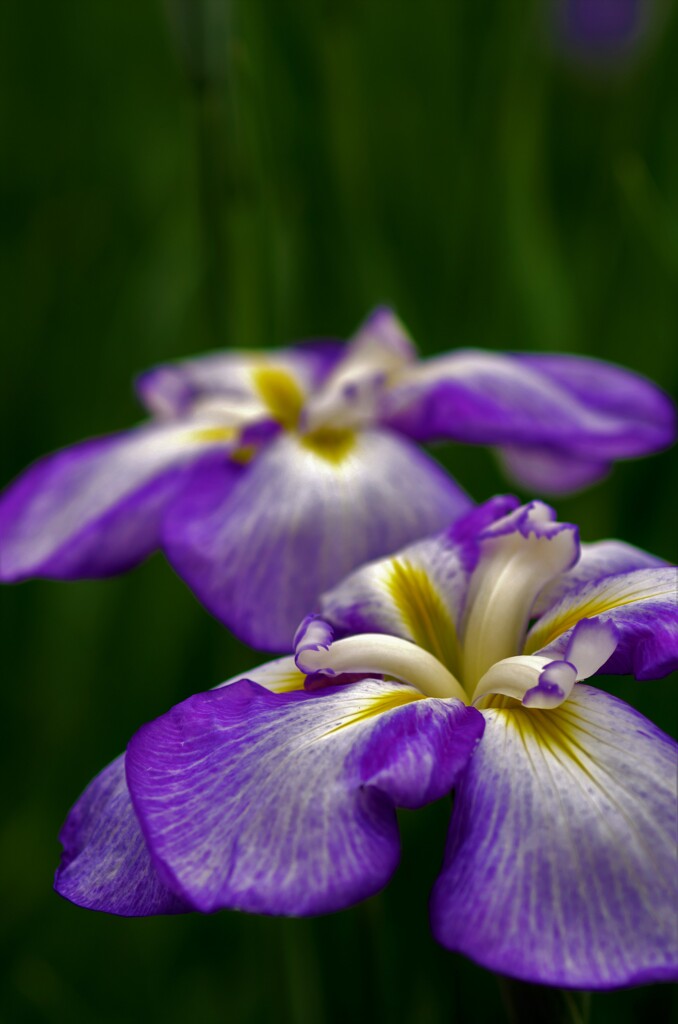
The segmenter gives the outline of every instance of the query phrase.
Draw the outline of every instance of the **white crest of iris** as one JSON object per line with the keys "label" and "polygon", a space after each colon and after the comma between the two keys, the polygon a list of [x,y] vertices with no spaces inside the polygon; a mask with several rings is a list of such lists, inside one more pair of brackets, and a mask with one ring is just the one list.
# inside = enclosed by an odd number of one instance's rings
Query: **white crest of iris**
{"label": "white crest of iris", "polygon": [[[458,625],[448,616],[434,617],[421,597],[418,605],[427,647],[401,637],[369,632],[335,640],[330,625],[310,615],[302,624],[295,639],[297,665],[304,673],[331,676],[357,673],[383,676],[408,683],[429,697],[442,698],[455,697],[467,704],[485,706],[491,696],[506,696],[534,708],[554,708],[566,700],[576,682],[589,678],[608,661],[618,642],[613,623],[583,618],[577,623],[563,658],[524,653],[532,608],[542,590],[572,566],[577,540],[575,527],[554,522],[552,509],[540,502],[520,511],[520,529],[516,529],[516,512],[496,522],[485,533],[482,557],[472,576]],[[436,594],[436,580],[426,577],[426,594]],[[435,631],[454,628],[454,644]],[[409,564],[410,589],[418,572]],[[452,653],[436,657],[429,648]]]}

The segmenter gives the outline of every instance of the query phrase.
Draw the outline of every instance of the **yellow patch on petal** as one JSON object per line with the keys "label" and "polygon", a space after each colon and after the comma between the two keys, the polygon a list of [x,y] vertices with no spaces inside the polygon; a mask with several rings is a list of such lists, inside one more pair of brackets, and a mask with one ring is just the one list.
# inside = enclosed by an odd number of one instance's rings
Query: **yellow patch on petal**
{"label": "yellow patch on petal", "polygon": [[306,675],[298,670],[294,670],[288,673],[282,674],[277,678],[267,679],[264,685],[273,692],[278,693],[290,692],[304,689]]}
{"label": "yellow patch on petal", "polygon": [[[360,699],[354,711],[343,714],[334,727],[328,729],[323,733],[323,737],[331,735],[345,728],[356,725],[387,712],[421,699],[425,699],[425,695],[415,690],[399,689],[382,695]],[[347,694],[346,705],[350,706],[350,698]]]}
{"label": "yellow patch on petal", "polygon": [[425,570],[415,566],[406,559],[395,558],[389,570],[386,585],[405,626],[415,643],[432,654],[455,675],[458,676],[459,646],[455,626],[442,598]]}
{"label": "yellow patch on petal", "polygon": [[581,600],[566,599],[564,606],[544,615],[528,634],[523,653],[530,654],[548,645],[573,627],[583,618],[592,618],[624,606],[650,600],[675,597],[675,581],[667,580],[658,585],[644,577],[637,580],[629,579],[617,580],[611,579],[607,585],[596,589],[595,593],[587,600],[585,593],[581,595]]}
{"label": "yellow patch on petal", "polygon": [[198,429],[192,432],[192,439],[200,443],[212,443],[229,442],[234,440],[237,434],[237,428],[229,426],[212,426]]}
{"label": "yellow patch on petal", "polygon": [[[546,710],[526,708],[511,698],[494,698],[489,705],[496,710],[504,719],[506,727],[514,729],[529,758],[533,758],[535,745],[542,754],[548,754],[562,763],[571,762],[598,787],[600,782],[595,770],[595,764],[583,743],[582,725],[586,724],[575,712],[568,709],[567,702],[560,707]],[[535,774],[542,770],[535,763]]]}
{"label": "yellow patch on petal", "polygon": [[356,436],[353,431],[346,429],[320,428],[300,437],[300,441],[303,447],[327,461],[336,465],[341,464],[353,450],[356,442]]}
{"label": "yellow patch on petal", "polygon": [[299,385],[293,376],[285,370],[270,366],[261,366],[252,371],[253,383],[263,402],[275,420],[285,428],[290,430],[296,427],[301,413],[304,401],[304,395]]}
{"label": "yellow patch on petal", "polygon": [[245,445],[234,450],[231,454],[232,461],[244,465],[249,463],[254,457],[258,449],[253,445]]}

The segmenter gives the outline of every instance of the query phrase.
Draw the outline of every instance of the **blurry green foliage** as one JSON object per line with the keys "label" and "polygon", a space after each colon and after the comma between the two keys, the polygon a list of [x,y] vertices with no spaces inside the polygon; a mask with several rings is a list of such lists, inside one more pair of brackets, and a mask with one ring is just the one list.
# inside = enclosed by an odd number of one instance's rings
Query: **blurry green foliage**
{"label": "blurry green foliage", "polygon": [[[621,67],[581,68],[552,42],[546,8],[537,0],[418,0],[71,0],[9,0],[0,7],[0,187],[3,348],[0,477],[4,483],[45,450],[131,424],[139,415],[130,387],[131,374],[155,362],[219,345],[267,346],[314,334],[347,334],[376,302],[393,302],[426,353],[457,345],[575,351],[617,360],[655,378],[675,394],[678,369],[678,151],[675,110],[678,81],[678,23],[668,12],[637,56]],[[2,896],[0,1016],[10,1022],[287,1022],[491,1022],[502,1018],[499,987],[483,970],[438,948],[429,937],[426,899],[442,857],[448,802],[403,817],[404,862],[389,890],[362,906],[322,920],[281,921],[226,914],[130,922],[77,910],[51,893],[51,876],[59,855],[57,832],[69,806],[94,773],[121,750],[136,726],[183,698],[263,659],[230,639],[157,556],[123,579],[79,584],[32,582],[0,592],[4,675],[3,804],[0,826]],[[584,539],[616,535],[676,559],[675,455],[618,466],[610,480],[582,496],[557,502],[562,517],[580,522]],[[593,996],[591,1022],[669,1019],[676,998],[666,986]],[[505,486],[489,453],[448,446],[439,455],[479,500]],[[609,681],[612,687],[675,735],[678,727],[669,685]]]}

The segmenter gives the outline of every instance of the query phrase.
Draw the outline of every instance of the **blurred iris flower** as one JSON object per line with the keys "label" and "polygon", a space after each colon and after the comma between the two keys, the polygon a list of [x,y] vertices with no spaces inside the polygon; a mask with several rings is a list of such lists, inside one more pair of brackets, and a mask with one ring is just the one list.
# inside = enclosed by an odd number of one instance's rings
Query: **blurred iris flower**
{"label": "blurred iris flower", "polygon": [[676,827],[676,744],[642,715],[612,695],[581,683],[595,673],[632,673],[639,679],[658,678],[678,666],[677,569],[616,540],[580,546],[575,526],[557,523],[552,509],[538,501],[520,508],[516,499],[495,498],[459,519],[448,531],[357,570],[322,598],[322,618],[309,616],[297,631],[295,656],[278,659],[218,688],[192,697],[137,732],[122,756],[97,777],[72,809],[62,832],[64,855],[55,881],[58,892],[81,906],[127,916],[229,908],[267,914],[306,915],[339,910],[380,890],[399,861],[396,807],[415,809],[456,789],[447,848],[431,905],[433,933],[443,945],[503,974],[552,985],[601,988],[675,978],[678,969]]}
{"label": "blurred iris flower", "polygon": [[670,400],[646,380],[614,366],[584,358],[555,355],[502,355],[464,349],[419,363],[407,333],[389,309],[378,309],[346,346],[336,342],[312,343],[278,351],[218,353],[155,368],[141,377],[137,389],[153,419],[129,431],[84,442],[46,457],[29,468],[0,498],[0,579],[9,582],[37,576],[67,579],[105,576],[127,570],[159,546],[205,606],[242,639],[264,650],[289,651],[289,640],[302,616],[317,607],[317,597],[358,565],[443,528],[473,506],[470,499],[416,443],[445,439],[496,446],[510,475],[531,487],[553,493],[575,490],[603,476],[615,459],[644,455],[668,444],[676,432]]}

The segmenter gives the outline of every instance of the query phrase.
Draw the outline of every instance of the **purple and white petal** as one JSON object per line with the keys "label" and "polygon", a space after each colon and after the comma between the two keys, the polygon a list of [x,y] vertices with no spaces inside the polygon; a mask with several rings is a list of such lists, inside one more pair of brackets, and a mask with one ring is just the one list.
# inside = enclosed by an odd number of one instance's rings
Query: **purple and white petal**
{"label": "purple and white petal", "polygon": [[258,684],[273,692],[281,693],[296,690],[303,690],[305,686],[306,674],[298,669],[293,656],[285,656],[268,662],[255,668],[251,668],[234,676],[220,684],[220,688],[245,679]]}
{"label": "purple and white petal", "polygon": [[359,564],[395,550],[414,539],[438,531],[467,510],[473,503],[433,460],[403,440],[381,431],[368,431],[339,440],[329,438],[327,450],[290,434],[277,437],[259,456],[225,498],[204,488],[202,503],[177,501],[167,519],[164,538],[165,551],[174,567],[209,610],[250,645],[269,650],[289,650],[297,625],[307,613],[317,610],[320,595]]}
{"label": "purple and white petal", "polygon": [[537,620],[527,636],[524,653],[554,658],[565,656],[575,626],[583,618],[597,620],[614,625],[618,638],[614,652],[602,669],[607,674],[632,674],[638,679],[657,679],[678,668],[678,568],[669,565],[655,569],[639,569],[584,583],[579,589],[571,591]]}
{"label": "purple and white petal", "polygon": [[[595,476],[595,462],[601,471],[613,459],[642,455],[666,447],[675,437],[675,417],[671,401],[649,381],[621,368],[579,357],[504,355],[472,350],[462,350],[421,363],[402,372],[387,396],[382,422],[422,441],[445,439],[491,445],[528,446],[528,465],[531,461],[530,483],[540,478],[534,448],[551,449],[563,460],[562,471],[578,487]],[[545,466],[548,479],[555,482],[551,464]],[[586,465],[578,469],[575,460],[582,460]]]}
{"label": "purple and white petal", "polygon": [[646,378],[629,370],[611,363],[584,356],[572,356],[554,353],[524,353],[515,357],[524,367],[543,375],[565,390],[583,404],[622,421],[631,419],[636,423],[638,432],[636,455],[645,454],[647,444],[654,444],[659,448],[669,444],[676,436],[676,411],[673,401],[663,390]]}
{"label": "purple and white petal", "polygon": [[197,402],[212,398],[230,402],[233,408],[267,408],[261,385],[268,375],[271,382],[276,381],[288,388],[297,388],[302,399],[320,385],[346,350],[341,342],[328,340],[304,343],[288,349],[223,351],[156,366],[140,375],[136,382],[137,393],[148,411],[161,418],[176,417],[193,408]]}
{"label": "purple and white petal", "polygon": [[590,460],[544,446],[514,445],[498,447],[495,452],[506,475],[517,482],[528,491],[551,495],[570,494],[577,492],[604,478],[609,472],[612,466],[610,461]]}
{"label": "purple and white petal", "polygon": [[[38,576],[69,579],[104,576],[126,570],[140,561],[158,546],[160,526],[168,504],[179,494],[196,460],[224,464],[234,439],[184,424],[144,426],[126,433],[87,441],[44,458],[25,471],[0,497],[0,579],[7,582]],[[235,467],[229,471],[231,480],[238,471]]]}
{"label": "purple and white petal", "polygon": [[416,349],[403,324],[388,307],[379,307],[367,318],[347,345],[341,359],[317,391],[311,395],[303,415],[304,430],[311,431],[321,428],[352,428],[373,424],[378,418],[383,393],[389,379],[416,358]]}
{"label": "purple and white petal", "polygon": [[125,916],[140,916],[179,913],[191,909],[161,881],[153,865],[130,800],[125,776],[124,755],[120,755],[96,777],[71,810],[60,834],[64,851],[55,879],[55,889],[63,897],[82,907]]}
{"label": "purple and white petal", "polygon": [[189,699],[135,734],[127,751],[127,778],[134,805],[158,872],[193,908],[207,912],[225,907],[267,914],[305,915],[338,910],[372,894],[386,884],[398,861],[398,838],[394,806],[417,807],[448,793],[476,745],[484,727],[481,714],[455,700],[423,700],[413,688],[369,679],[360,683],[309,693],[274,694],[246,680]]}
{"label": "purple and white petal", "polygon": [[605,577],[638,569],[657,568],[668,564],[665,560],[619,540],[605,540],[592,543],[582,542],[580,546],[580,558],[574,566],[557,577],[541,591],[532,609],[533,616],[540,616],[567,595],[580,590],[584,583],[596,580],[601,580]]}
{"label": "purple and white petal", "polygon": [[676,848],[676,784],[677,750],[675,742],[629,706],[602,692],[579,684],[568,702],[552,712],[509,708],[486,711],[487,725],[483,740],[458,785],[443,869],[432,896],[432,923],[435,936],[446,948],[462,953],[490,970],[542,984],[595,990],[678,978],[678,864]]}

